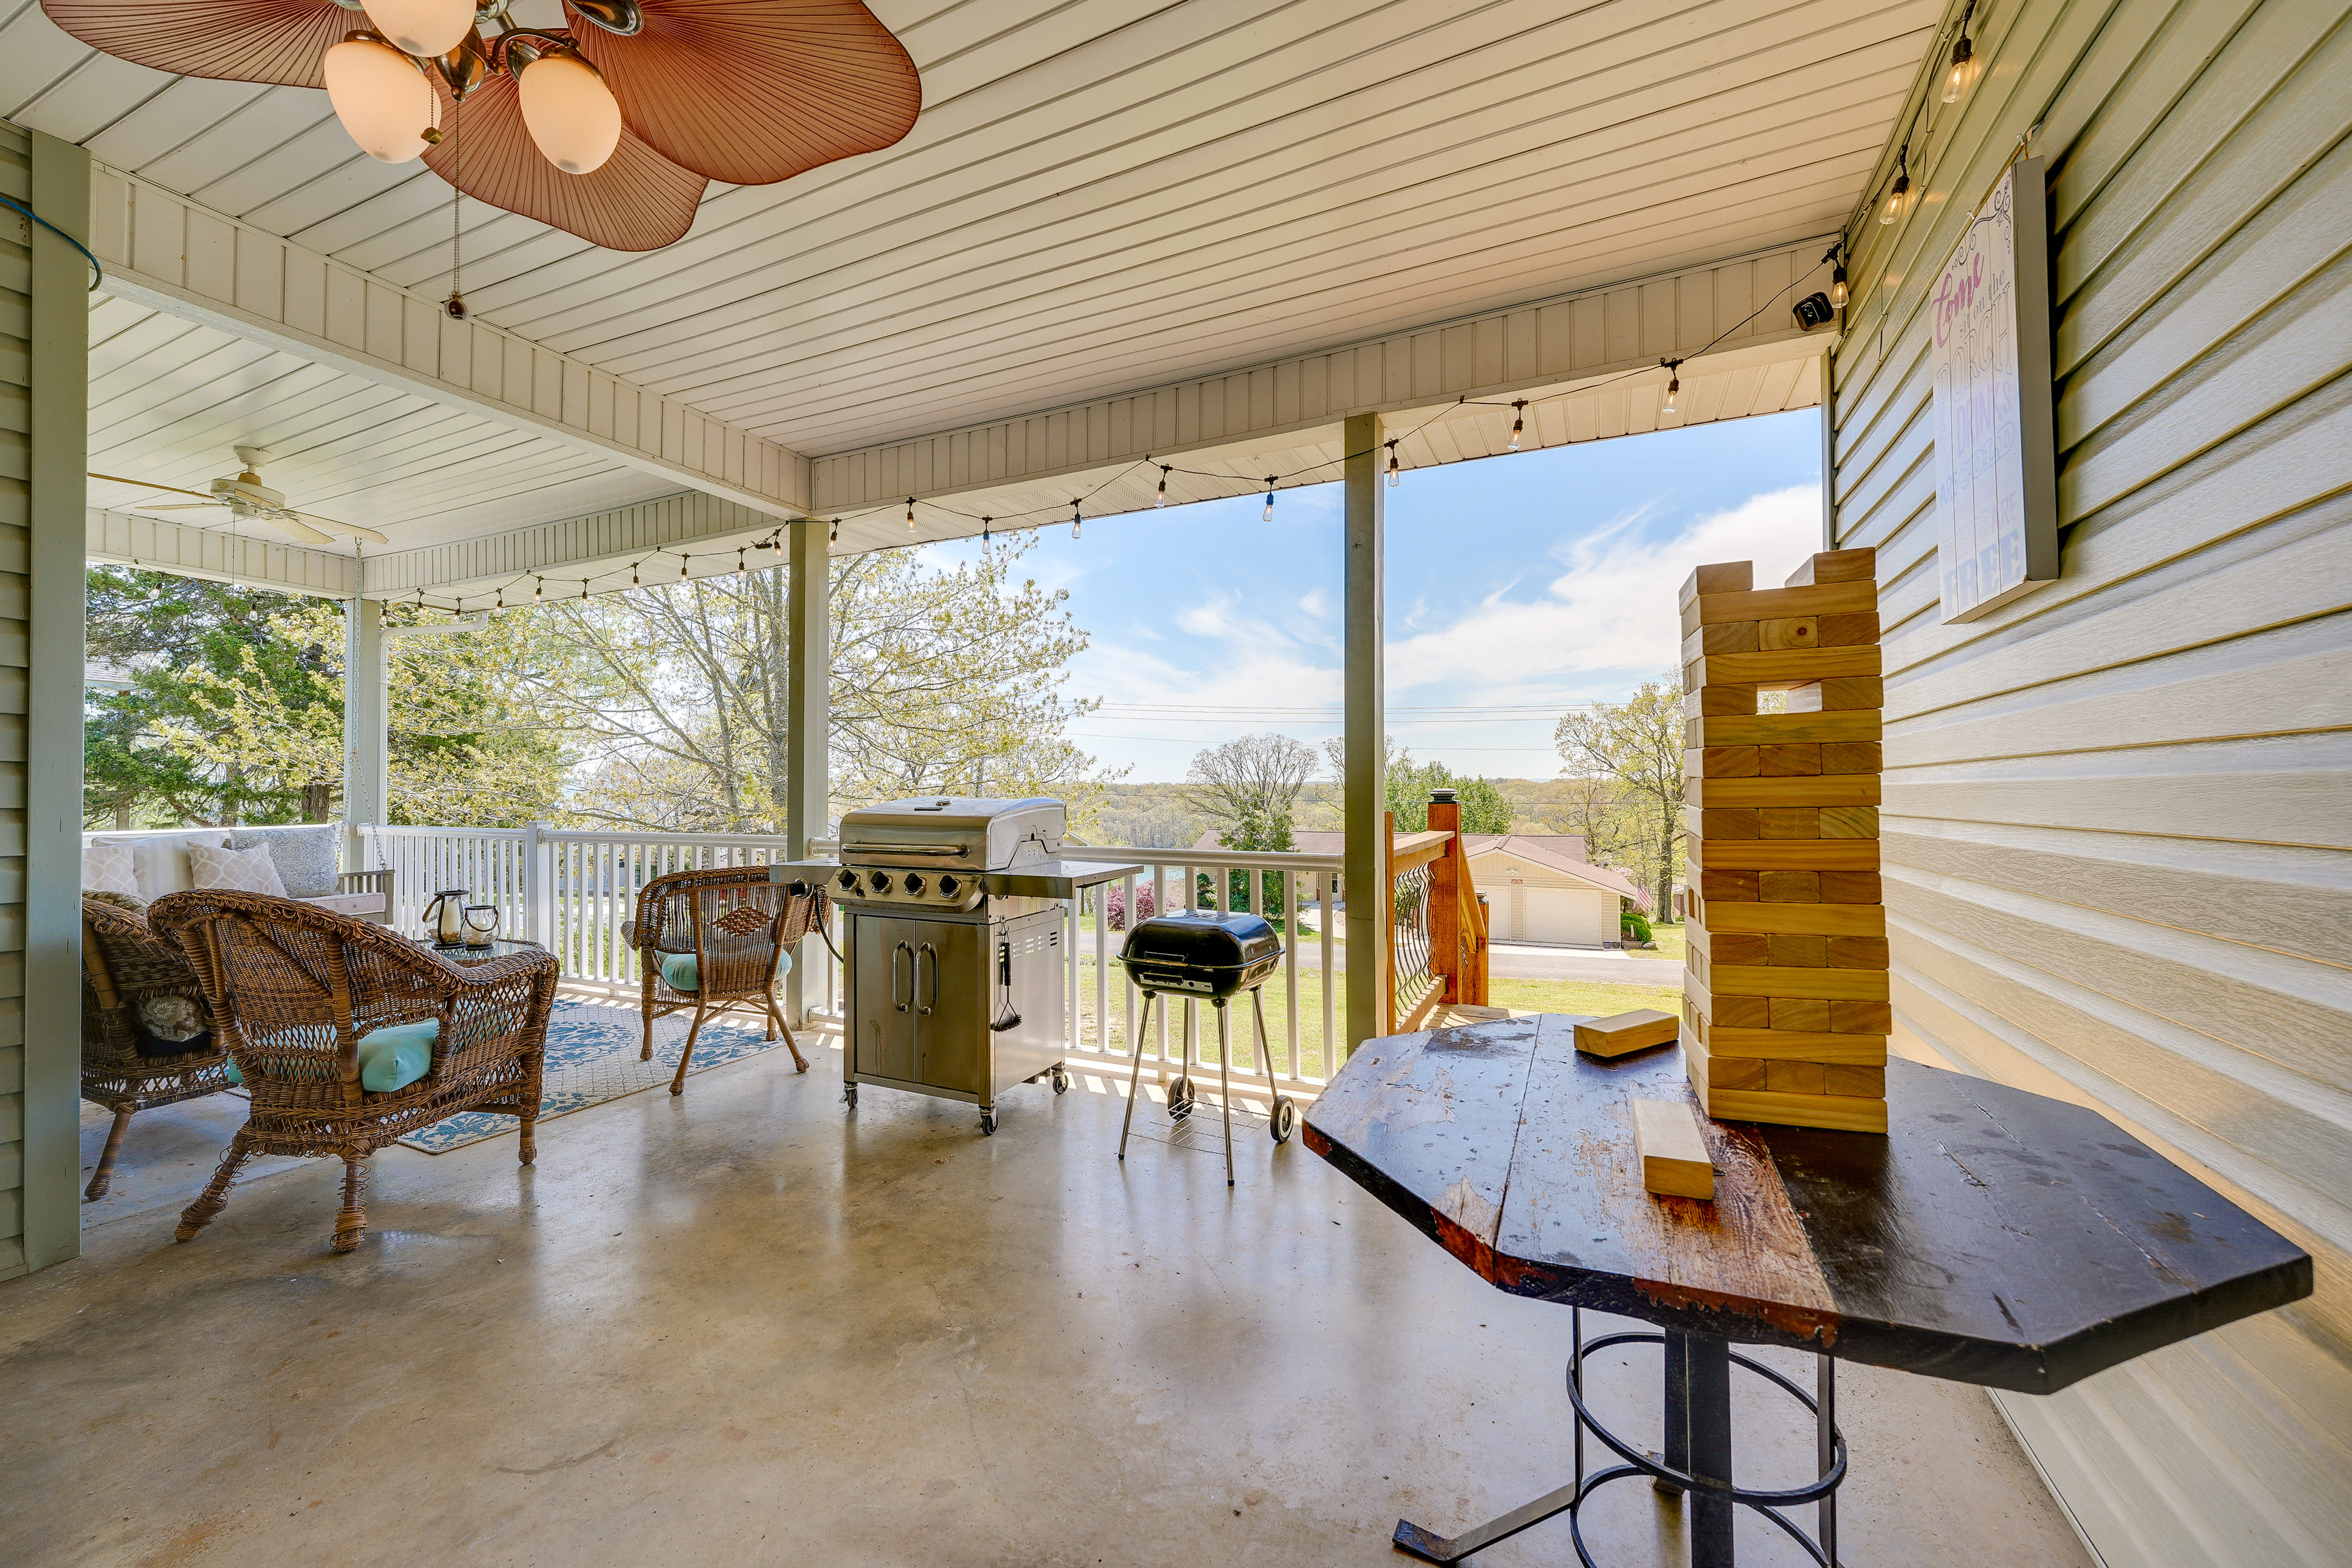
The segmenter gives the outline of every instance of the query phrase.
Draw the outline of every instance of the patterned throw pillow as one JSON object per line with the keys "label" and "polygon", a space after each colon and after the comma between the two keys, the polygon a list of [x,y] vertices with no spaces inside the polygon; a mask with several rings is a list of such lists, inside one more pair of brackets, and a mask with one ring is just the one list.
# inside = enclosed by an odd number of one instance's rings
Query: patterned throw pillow
{"label": "patterned throw pillow", "polygon": [[106,904],[142,917],[147,914],[149,904],[134,895],[97,889],[85,889],[83,895],[87,900]]}
{"label": "patterned throw pillow", "polygon": [[287,893],[268,849],[265,847],[236,849],[193,846],[188,849],[194,886],[199,889],[237,890],[284,897]]}
{"label": "patterned throw pillow", "polygon": [[146,996],[139,1001],[136,1010],[141,1028],[155,1039],[165,1042],[178,1042],[191,1039],[205,1031],[206,1024],[202,1009],[194,1000],[175,994]]}
{"label": "patterned throw pillow", "polygon": [[332,823],[311,826],[242,831],[231,835],[229,846],[239,850],[263,847],[268,851],[287,896],[302,899],[324,897],[338,891],[341,828]]}
{"label": "patterned throw pillow", "polygon": [[132,848],[128,845],[90,845],[82,850],[82,885],[86,891],[116,893],[137,897],[138,891],[133,868]]}

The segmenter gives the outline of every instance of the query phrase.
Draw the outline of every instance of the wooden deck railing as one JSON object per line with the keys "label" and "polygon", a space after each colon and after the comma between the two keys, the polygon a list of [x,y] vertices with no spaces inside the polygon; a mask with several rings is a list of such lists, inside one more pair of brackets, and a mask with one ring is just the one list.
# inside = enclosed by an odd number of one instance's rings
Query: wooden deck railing
{"label": "wooden deck railing", "polygon": [[1418,1028],[1440,1005],[1488,1005],[1488,947],[1486,909],[1477,894],[1459,826],[1459,806],[1447,790],[1433,793],[1427,831],[1398,838],[1391,813],[1386,823],[1392,903],[1391,957],[1386,1009],[1389,1034]]}

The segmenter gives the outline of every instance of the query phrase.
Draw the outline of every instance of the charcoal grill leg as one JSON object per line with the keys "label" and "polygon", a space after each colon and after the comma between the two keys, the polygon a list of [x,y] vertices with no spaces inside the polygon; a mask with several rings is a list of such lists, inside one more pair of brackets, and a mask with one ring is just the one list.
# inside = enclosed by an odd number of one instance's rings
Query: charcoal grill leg
{"label": "charcoal grill leg", "polygon": [[1225,1163],[1229,1188],[1234,1184],[1231,1121],[1230,1057],[1231,1046],[1228,1020],[1229,1015],[1224,997],[1214,1001],[1218,1023],[1220,1047],[1220,1073]]}
{"label": "charcoal grill leg", "polygon": [[1133,1116],[1136,1100],[1139,1097],[1139,1072],[1142,1050],[1153,1005],[1158,999],[1159,993],[1147,990],[1141,993],[1142,1001],[1137,1016],[1137,1030],[1131,1060],[1130,1087],[1122,1123],[1122,1131],[1118,1158],[1123,1162]]}

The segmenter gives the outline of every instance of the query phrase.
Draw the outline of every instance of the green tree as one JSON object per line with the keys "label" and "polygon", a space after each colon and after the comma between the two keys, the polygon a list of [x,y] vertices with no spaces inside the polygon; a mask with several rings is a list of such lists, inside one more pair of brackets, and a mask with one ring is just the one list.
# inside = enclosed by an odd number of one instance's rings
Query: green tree
{"label": "green tree", "polygon": [[1556,726],[1555,742],[1569,777],[1608,787],[1629,820],[1620,841],[1626,870],[1654,889],[1660,919],[1671,910],[1672,887],[1682,868],[1684,693],[1678,672],[1661,681],[1644,682],[1628,701],[1567,711]]}
{"label": "green tree", "polygon": [[[1464,832],[1498,835],[1510,833],[1517,818],[1516,807],[1498,787],[1481,776],[1455,774],[1440,762],[1417,763],[1409,749],[1399,748],[1392,736],[1384,736],[1385,770],[1385,809],[1393,815],[1398,834],[1425,832],[1432,790],[1453,788],[1461,810],[1461,826]],[[1343,742],[1335,736],[1323,741],[1324,752],[1334,777],[1344,784]]]}

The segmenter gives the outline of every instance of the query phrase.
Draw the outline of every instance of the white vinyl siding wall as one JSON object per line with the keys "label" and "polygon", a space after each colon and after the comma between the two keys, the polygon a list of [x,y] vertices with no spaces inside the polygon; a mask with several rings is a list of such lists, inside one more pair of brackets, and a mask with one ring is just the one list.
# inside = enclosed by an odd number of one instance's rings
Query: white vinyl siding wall
{"label": "white vinyl siding wall", "polygon": [[[30,258],[23,217],[0,207],[0,1279],[26,1268],[24,1240],[25,1005],[26,716],[30,607],[29,547],[30,494]],[[0,194],[27,203],[31,195],[29,142],[23,132],[0,124]]]}
{"label": "white vinyl siding wall", "polygon": [[1501,856],[1474,857],[1470,870],[1476,888],[1489,899],[1490,939],[1540,943],[1597,946],[1618,939],[1620,897],[1548,868],[1510,862]]}
{"label": "white vinyl siding wall", "polygon": [[[2315,1254],[2315,1298],[2142,1358],[2050,1398],[2001,1395],[2000,1404],[2091,1542],[2111,1565],[2340,1564],[2352,1532],[2352,32],[2342,0],[2000,0],[1979,8],[1980,77],[1909,160],[1918,200],[1898,224],[1854,228],[1853,297],[1832,366],[1832,543],[1878,548],[1887,668],[1885,857],[1898,1051],[2089,1104],[2164,1149]],[[1936,598],[1927,291],[1967,217],[2030,126],[2050,176],[2063,577],[1975,623],[1943,626]]]}

